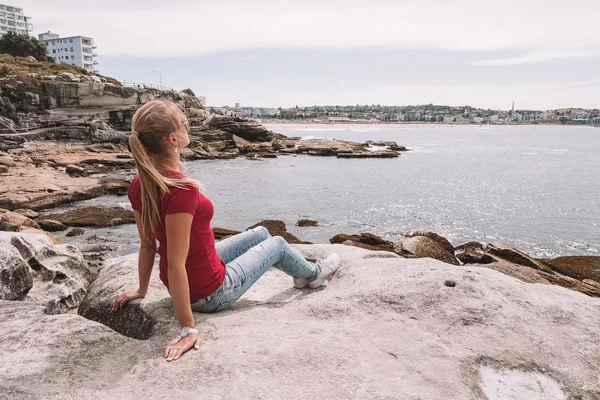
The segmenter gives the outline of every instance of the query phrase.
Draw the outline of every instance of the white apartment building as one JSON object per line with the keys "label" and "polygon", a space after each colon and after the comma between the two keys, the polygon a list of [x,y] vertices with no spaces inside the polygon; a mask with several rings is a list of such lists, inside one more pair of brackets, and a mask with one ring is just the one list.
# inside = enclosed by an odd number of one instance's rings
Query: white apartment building
{"label": "white apartment building", "polygon": [[49,31],[38,35],[39,42],[46,47],[46,54],[54,59],[58,63],[65,63],[81,67],[91,72],[98,72],[95,66],[99,63],[96,60],[97,54],[95,50],[96,46],[92,38],[81,36],[66,37],[62,38],[57,34]]}
{"label": "white apartment building", "polygon": [[31,18],[24,15],[23,9],[17,7],[1,4],[0,5],[0,37],[9,32],[25,35],[29,35],[29,32],[33,30],[33,25],[29,22]]}

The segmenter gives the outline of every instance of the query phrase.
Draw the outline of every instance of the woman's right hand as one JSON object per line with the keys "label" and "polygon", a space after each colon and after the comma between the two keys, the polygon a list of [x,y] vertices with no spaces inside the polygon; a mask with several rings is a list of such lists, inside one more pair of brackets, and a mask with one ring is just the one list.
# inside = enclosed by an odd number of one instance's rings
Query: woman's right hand
{"label": "woman's right hand", "polygon": [[142,294],[139,289],[131,289],[127,290],[118,296],[112,308],[113,311],[116,311],[122,308],[128,302],[133,300],[145,297],[145,294]]}

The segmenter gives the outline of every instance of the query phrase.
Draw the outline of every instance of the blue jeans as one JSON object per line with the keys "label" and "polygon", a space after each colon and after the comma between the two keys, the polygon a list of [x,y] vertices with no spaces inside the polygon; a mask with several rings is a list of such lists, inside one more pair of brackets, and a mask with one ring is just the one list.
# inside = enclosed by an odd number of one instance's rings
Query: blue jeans
{"label": "blue jeans", "polygon": [[246,231],[216,243],[216,251],[226,265],[226,274],[223,284],[210,296],[192,303],[192,311],[207,313],[222,311],[239,299],[272,265],[291,276],[312,279],[318,275],[318,267],[313,263],[307,261],[280,236],[272,237],[264,227],[260,226],[250,230]]}

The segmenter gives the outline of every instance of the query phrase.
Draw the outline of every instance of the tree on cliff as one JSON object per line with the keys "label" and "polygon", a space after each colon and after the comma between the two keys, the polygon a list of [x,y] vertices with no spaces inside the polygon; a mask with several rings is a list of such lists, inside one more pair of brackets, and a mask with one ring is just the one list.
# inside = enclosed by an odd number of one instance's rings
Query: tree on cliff
{"label": "tree on cliff", "polygon": [[9,32],[0,38],[0,53],[4,53],[9,54],[15,57],[25,57],[32,56],[39,61],[54,61],[46,55],[46,48],[39,43],[37,39],[26,35],[19,35],[13,32]]}

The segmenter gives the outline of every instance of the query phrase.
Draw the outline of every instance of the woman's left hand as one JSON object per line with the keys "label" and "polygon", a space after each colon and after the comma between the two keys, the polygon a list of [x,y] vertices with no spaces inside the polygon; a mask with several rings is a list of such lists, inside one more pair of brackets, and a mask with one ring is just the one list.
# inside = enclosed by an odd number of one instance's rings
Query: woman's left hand
{"label": "woman's left hand", "polygon": [[173,361],[179,359],[181,355],[182,355],[193,347],[196,351],[199,349],[202,342],[202,337],[198,334],[190,334],[185,337],[179,339],[174,345],[167,347],[165,351],[164,356],[169,361]]}

